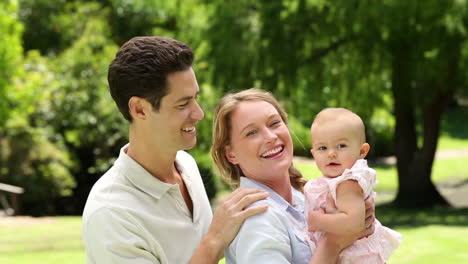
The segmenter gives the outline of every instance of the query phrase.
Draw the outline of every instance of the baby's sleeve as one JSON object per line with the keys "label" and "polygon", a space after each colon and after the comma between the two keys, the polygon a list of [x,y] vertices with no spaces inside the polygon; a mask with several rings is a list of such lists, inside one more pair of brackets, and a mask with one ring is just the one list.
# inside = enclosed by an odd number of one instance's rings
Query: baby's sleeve
{"label": "baby's sleeve", "polygon": [[367,166],[367,161],[363,159],[359,159],[361,160],[356,161],[354,165],[351,169],[346,169],[342,175],[329,181],[329,186],[330,192],[335,202],[336,202],[336,190],[338,185],[343,182],[347,180],[354,180],[358,182],[363,191],[364,195],[366,198],[372,193],[373,187],[377,185],[376,174],[375,170]]}

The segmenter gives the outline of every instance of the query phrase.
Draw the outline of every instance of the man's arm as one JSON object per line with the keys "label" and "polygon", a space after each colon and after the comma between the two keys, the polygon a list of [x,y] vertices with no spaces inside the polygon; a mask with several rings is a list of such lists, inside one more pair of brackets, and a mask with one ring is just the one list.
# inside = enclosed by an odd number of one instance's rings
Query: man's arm
{"label": "man's arm", "polygon": [[[157,252],[152,252],[149,247],[139,226],[136,225],[132,218],[128,215],[124,216],[108,208],[103,208],[86,217],[83,223],[83,238],[88,264],[108,264],[121,263],[155,264],[160,263],[160,259],[156,257]],[[158,252],[163,252],[161,248]]]}
{"label": "man's arm", "polygon": [[214,213],[213,220],[207,233],[196,250],[190,261],[191,264],[205,263],[217,263],[223,256],[224,249],[228,247],[231,242],[237,234],[244,220],[249,217],[266,211],[268,206],[267,205],[255,206],[247,208],[246,207],[259,200],[264,199],[269,195],[265,192],[254,189],[239,188],[222,200]]}

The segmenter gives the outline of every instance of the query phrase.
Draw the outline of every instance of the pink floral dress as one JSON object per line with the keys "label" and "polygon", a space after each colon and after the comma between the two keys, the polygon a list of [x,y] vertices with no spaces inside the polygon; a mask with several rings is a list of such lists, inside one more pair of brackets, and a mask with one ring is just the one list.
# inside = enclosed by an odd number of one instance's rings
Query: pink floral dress
{"label": "pink floral dress", "polygon": [[[360,158],[351,169],[346,169],[341,176],[334,178],[321,177],[317,179],[309,181],[305,186],[304,190],[305,198],[305,215],[307,216],[309,211],[325,208],[327,194],[330,192],[336,204],[336,190],[338,185],[342,182],[348,180],[353,180],[357,181],[363,190],[366,198],[370,195],[376,196],[372,189],[377,183],[375,170],[368,167],[366,160]],[[352,263],[367,264],[385,263],[401,242],[401,234],[384,226],[376,219],[374,223],[375,229],[374,233],[368,237],[360,239],[341,252],[340,256],[339,263],[344,264]],[[306,232],[313,253],[316,246],[315,246],[323,234],[323,232]]]}

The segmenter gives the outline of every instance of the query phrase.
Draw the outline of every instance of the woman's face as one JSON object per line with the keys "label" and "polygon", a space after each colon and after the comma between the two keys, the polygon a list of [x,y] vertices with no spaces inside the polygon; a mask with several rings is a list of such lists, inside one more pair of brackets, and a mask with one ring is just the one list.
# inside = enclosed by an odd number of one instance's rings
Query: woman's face
{"label": "woman's face", "polygon": [[293,151],[293,145],[288,128],[277,111],[274,106],[267,102],[258,100],[260,101],[253,101],[241,102],[231,116],[231,131],[230,144],[226,148],[226,157],[230,162],[239,166],[246,177],[265,183],[275,180],[275,177],[289,177],[288,170],[292,163]]}

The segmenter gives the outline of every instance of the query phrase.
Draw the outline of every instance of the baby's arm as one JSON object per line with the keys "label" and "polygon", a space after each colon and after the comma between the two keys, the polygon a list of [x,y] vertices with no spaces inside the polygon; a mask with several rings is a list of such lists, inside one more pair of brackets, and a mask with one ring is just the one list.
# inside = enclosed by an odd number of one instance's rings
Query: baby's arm
{"label": "baby's arm", "polygon": [[347,180],[337,185],[336,196],[337,198],[336,205],[338,209],[338,213],[334,214],[325,214],[323,210],[309,212],[308,219],[309,231],[323,231],[337,234],[354,233],[358,233],[364,230],[365,222],[365,204],[362,189],[356,180]]}

